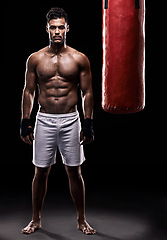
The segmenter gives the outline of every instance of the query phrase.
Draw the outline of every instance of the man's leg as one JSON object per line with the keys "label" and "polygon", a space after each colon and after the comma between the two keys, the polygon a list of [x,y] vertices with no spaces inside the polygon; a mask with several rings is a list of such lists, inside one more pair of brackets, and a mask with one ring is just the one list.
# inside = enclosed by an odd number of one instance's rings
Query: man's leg
{"label": "man's leg", "polygon": [[47,189],[47,183],[48,177],[51,167],[47,168],[43,168],[35,167],[35,173],[34,178],[32,184],[32,205],[33,211],[32,220],[28,225],[28,226],[23,229],[22,228],[22,233],[29,234],[33,232],[37,229],[41,228],[41,213],[43,204]]}
{"label": "man's leg", "polygon": [[87,223],[85,215],[85,187],[81,172],[81,167],[79,166],[73,167],[65,166],[66,171],[69,179],[69,182],[70,192],[75,205],[77,211],[78,229],[82,231],[86,234],[95,234],[96,232],[96,230],[95,230]]}

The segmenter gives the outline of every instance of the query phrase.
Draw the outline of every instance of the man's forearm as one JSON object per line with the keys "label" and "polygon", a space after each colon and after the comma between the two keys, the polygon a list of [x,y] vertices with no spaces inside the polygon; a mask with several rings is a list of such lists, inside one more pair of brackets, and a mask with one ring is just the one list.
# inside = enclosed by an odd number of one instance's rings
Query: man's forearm
{"label": "man's forearm", "polygon": [[84,115],[84,119],[89,118],[93,118],[93,104],[94,106],[93,99],[93,92],[91,91],[89,92],[88,92],[84,95],[83,100],[83,105]]}
{"label": "man's forearm", "polygon": [[30,93],[28,90],[24,89],[23,93],[22,104],[22,120],[23,118],[26,119],[30,119],[30,117],[32,110],[34,101],[35,93],[34,91],[34,93]]}

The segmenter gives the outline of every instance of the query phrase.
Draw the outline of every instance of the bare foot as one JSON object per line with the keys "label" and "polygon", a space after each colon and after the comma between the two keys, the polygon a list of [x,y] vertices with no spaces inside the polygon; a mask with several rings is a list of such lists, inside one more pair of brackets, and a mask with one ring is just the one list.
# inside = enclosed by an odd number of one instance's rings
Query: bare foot
{"label": "bare foot", "polygon": [[36,232],[34,231],[41,228],[41,221],[39,220],[40,221],[35,222],[32,220],[26,227],[22,229],[21,233],[24,234],[30,234],[34,232]]}
{"label": "bare foot", "polygon": [[91,227],[85,220],[84,222],[80,223],[78,223],[78,229],[82,231],[84,234],[88,235],[92,235],[96,233],[96,230]]}

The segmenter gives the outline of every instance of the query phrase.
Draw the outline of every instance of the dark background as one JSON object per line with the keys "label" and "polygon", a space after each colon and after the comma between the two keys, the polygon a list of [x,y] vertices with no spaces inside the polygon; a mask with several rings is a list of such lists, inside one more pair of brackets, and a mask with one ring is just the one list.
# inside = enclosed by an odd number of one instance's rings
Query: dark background
{"label": "dark background", "polygon": [[[48,45],[48,35],[45,30],[46,24],[45,16],[49,9],[54,6],[63,7],[69,16],[70,31],[67,36],[67,44],[87,55],[90,61],[93,79],[94,101],[94,118],[95,140],[91,145],[85,147],[85,153],[87,160],[82,166],[82,172],[86,187],[86,206],[88,221],[96,228],[98,233],[93,239],[103,239],[163,240],[167,239],[166,225],[167,219],[166,180],[166,109],[165,102],[166,78],[165,39],[166,27],[164,19],[166,15],[163,11],[164,6],[155,2],[146,0],[146,68],[145,72],[146,92],[146,106],[144,110],[138,113],[125,115],[115,115],[107,113],[101,109],[102,46],[102,1],[92,0],[77,1],[73,0],[41,1],[5,1],[1,7],[1,103],[0,107],[1,113],[1,127],[0,190],[0,239],[24,239],[20,231],[29,221],[31,217],[31,184],[34,173],[34,167],[32,163],[32,148],[21,141],[19,131],[20,125],[22,92],[24,85],[25,63],[30,54]],[[43,211],[43,230],[29,237],[33,239],[62,239],[80,239],[80,233],[76,233],[75,213],[68,189],[68,180],[59,154],[57,155],[57,164],[53,166],[49,177],[48,190]],[[137,228],[141,229],[140,222],[145,229],[146,218],[148,222],[148,228],[142,236],[129,237]],[[32,115],[32,123],[34,124],[36,112],[39,106],[35,103]],[[130,219],[131,213],[135,218]]]}
{"label": "dark background", "polygon": [[[11,184],[22,185],[30,184],[34,171],[32,164],[32,148],[21,141],[19,134],[19,129],[21,114],[21,101],[24,84],[25,64],[27,59],[30,54],[48,45],[48,35],[45,30],[46,26],[46,20],[45,16],[50,8],[56,6],[64,8],[68,15],[69,19],[70,30],[67,36],[67,45],[68,45],[86,54],[90,61],[93,79],[94,101],[94,119],[95,143],[85,147],[85,153],[87,160],[83,165],[83,173],[85,180],[97,187],[99,186],[125,186],[127,185],[153,189],[165,189],[166,180],[165,161],[165,108],[163,99],[164,79],[162,72],[163,67],[161,54],[163,50],[161,39],[161,29],[157,21],[161,14],[157,15],[158,7],[152,4],[151,1],[146,1],[146,68],[145,72],[146,90],[146,106],[144,110],[138,113],[125,115],[114,115],[103,111],[101,107],[101,87],[102,65],[102,2],[97,0],[73,1],[60,0],[54,1],[49,0],[47,1],[28,1],[21,4],[18,2],[7,2],[3,10],[3,18],[1,29],[3,43],[1,47],[3,58],[1,85],[1,117],[2,121],[1,130],[2,135],[1,156],[1,164],[4,175],[3,181],[8,177],[14,179]],[[65,174],[61,162],[60,156],[58,156],[58,164],[54,166],[55,170],[51,174],[59,176]],[[34,123],[36,112],[39,106],[35,103],[32,116],[32,123]]]}

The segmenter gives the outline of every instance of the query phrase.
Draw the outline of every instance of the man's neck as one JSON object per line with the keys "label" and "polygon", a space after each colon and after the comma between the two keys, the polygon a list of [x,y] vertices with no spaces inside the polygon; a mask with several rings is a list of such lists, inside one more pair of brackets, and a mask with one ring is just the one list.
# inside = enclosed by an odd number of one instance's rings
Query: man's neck
{"label": "man's neck", "polygon": [[65,51],[66,47],[63,42],[63,44],[56,44],[50,43],[49,47],[50,51],[56,54],[56,55],[61,53]]}

